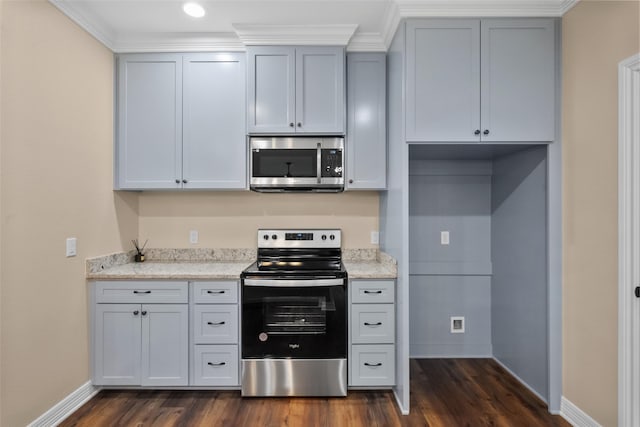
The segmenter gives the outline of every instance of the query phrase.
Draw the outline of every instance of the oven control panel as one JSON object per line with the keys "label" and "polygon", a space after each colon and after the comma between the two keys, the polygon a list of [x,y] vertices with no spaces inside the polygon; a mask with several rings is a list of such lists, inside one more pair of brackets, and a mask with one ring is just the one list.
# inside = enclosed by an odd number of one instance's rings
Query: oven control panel
{"label": "oven control panel", "polygon": [[258,248],[341,248],[341,229],[304,229],[300,230],[290,229],[258,229]]}

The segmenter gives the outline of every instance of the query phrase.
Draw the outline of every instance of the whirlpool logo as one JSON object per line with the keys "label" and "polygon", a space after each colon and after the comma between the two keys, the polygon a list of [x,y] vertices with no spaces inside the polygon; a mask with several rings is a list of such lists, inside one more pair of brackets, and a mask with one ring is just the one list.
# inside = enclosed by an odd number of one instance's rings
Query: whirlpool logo
{"label": "whirlpool logo", "polygon": [[290,349],[297,349],[301,346],[298,344],[290,344],[288,345]]}

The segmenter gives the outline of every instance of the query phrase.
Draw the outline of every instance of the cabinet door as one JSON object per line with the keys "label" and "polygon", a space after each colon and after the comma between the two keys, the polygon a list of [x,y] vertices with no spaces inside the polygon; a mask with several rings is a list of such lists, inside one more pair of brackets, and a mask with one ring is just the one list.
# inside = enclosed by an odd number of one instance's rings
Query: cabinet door
{"label": "cabinet door", "polygon": [[188,385],[188,304],[143,304],[141,308],[142,328],[142,362],[141,385],[146,386],[171,386]]}
{"label": "cabinet door", "polygon": [[386,189],[386,55],[382,53],[354,53],[347,56],[347,85],[348,89],[347,104],[347,168],[346,172],[348,180],[347,189]]}
{"label": "cabinet door", "polygon": [[480,140],[480,24],[478,20],[459,20],[435,19],[411,21],[407,22],[407,43],[406,140],[411,141],[436,142],[471,142]]}
{"label": "cabinet door", "polygon": [[555,53],[554,22],[550,19],[498,19],[482,21],[482,110],[482,141],[495,142],[526,141],[552,141],[554,137],[555,109]]}
{"label": "cabinet door", "polygon": [[96,304],[95,308],[94,339],[94,377],[93,381],[95,385],[140,385],[141,375],[140,363],[141,353],[141,306],[137,304]]}
{"label": "cabinet door", "polygon": [[246,117],[245,78],[246,68],[243,54],[226,54],[191,54],[184,57],[184,76],[183,89],[184,93],[183,114],[183,178],[185,188],[204,189],[237,189],[246,187]]}
{"label": "cabinet door", "polygon": [[295,132],[294,124],[295,120],[295,49],[290,47],[251,47],[247,49],[248,61],[248,133],[291,133]]}
{"label": "cabinet door", "polygon": [[118,111],[117,124],[117,152],[116,187],[123,189],[180,188],[182,175],[182,62],[180,54],[131,54],[118,57],[117,107]]}
{"label": "cabinet door", "polygon": [[317,133],[344,134],[345,124],[345,84],[344,49],[340,47],[297,47],[296,52],[296,132]]}

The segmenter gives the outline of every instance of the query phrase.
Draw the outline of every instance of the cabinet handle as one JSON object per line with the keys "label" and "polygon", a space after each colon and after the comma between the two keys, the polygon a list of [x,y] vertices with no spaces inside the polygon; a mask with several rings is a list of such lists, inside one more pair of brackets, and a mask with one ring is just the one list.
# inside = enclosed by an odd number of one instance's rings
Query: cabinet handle
{"label": "cabinet handle", "polygon": [[185,179],[183,179],[182,182],[183,183],[185,184],[189,182]]}
{"label": "cabinet handle", "polygon": [[474,135],[480,135],[481,131],[478,129],[474,131]]}
{"label": "cabinet handle", "polygon": [[222,322],[207,322],[207,324],[212,326],[223,325],[227,322],[223,321],[220,321]]}
{"label": "cabinet handle", "polygon": [[364,293],[367,294],[381,294],[382,292],[381,290],[373,291],[368,290],[364,290]]}
{"label": "cabinet handle", "polygon": [[366,366],[373,367],[377,367],[382,366],[382,363],[379,363],[371,364],[367,362],[364,362],[365,367]]}
{"label": "cabinet handle", "polygon": [[142,291],[134,290],[133,293],[136,294],[150,294],[151,292],[150,290]]}
{"label": "cabinet handle", "polygon": [[290,127],[294,127],[294,123],[292,121],[289,125]]}
{"label": "cabinet handle", "polygon": [[486,128],[483,132],[483,135],[489,135],[490,131],[487,129]]}
{"label": "cabinet handle", "polygon": [[136,316],[140,313],[138,312],[140,311],[136,310],[132,312],[134,313],[133,314]]}
{"label": "cabinet handle", "polygon": [[364,321],[364,325],[367,326],[378,326],[382,325],[382,322],[373,323],[365,322]]}
{"label": "cabinet handle", "polygon": [[207,293],[210,294],[224,294],[225,292],[225,290],[216,291],[208,290],[207,289]]}
{"label": "cabinet handle", "polygon": [[147,314],[147,313],[148,312],[143,310],[141,313],[143,317],[144,316]]}
{"label": "cabinet handle", "polygon": [[639,286],[637,287],[636,287],[634,292],[636,297],[639,298],[640,298],[640,286]]}
{"label": "cabinet handle", "polygon": [[176,179],[175,182],[176,184],[180,184],[181,180],[180,182],[180,179]]}
{"label": "cabinet handle", "polygon": [[222,366],[226,365],[226,362],[212,363],[214,362],[208,362],[208,365],[211,366]]}

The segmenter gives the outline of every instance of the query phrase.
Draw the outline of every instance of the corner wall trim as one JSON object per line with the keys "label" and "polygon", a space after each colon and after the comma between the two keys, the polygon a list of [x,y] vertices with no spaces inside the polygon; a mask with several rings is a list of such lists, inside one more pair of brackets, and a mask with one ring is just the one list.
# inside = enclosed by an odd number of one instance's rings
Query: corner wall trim
{"label": "corner wall trim", "polygon": [[561,402],[561,410],[560,415],[566,420],[574,427],[603,427],[587,414],[562,395]]}
{"label": "corner wall trim", "polygon": [[100,388],[92,385],[91,381],[88,381],[63,399],[27,426],[28,427],[47,427],[56,426],[69,416],[81,406],[94,396],[100,391]]}

